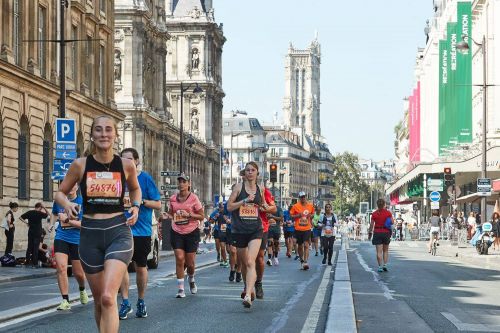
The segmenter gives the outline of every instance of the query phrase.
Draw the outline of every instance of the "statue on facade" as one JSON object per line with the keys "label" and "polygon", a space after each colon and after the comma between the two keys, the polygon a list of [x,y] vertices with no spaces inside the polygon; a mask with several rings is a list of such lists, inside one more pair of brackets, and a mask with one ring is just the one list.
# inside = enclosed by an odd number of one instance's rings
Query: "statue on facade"
{"label": "statue on facade", "polygon": [[114,67],[114,80],[117,81],[121,81],[122,63],[121,57],[121,53],[119,50],[115,50]]}
{"label": "statue on facade", "polygon": [[193,109],[191,115],[191,130],[194,131],[198,131],[199,127],[198,111],[195,109]]}
{"label": "statue on facade", "polygon": [[198,69],[199,65],[199,53],[197,48],[193,48],[192,51],[191,68],[194,69]]}
{"label": "statue on facade", "polygon": [[191,18],[195,19],[199,19],[201,15],[201,10],[196,6],[194,6],[194,7],[190,14]]}

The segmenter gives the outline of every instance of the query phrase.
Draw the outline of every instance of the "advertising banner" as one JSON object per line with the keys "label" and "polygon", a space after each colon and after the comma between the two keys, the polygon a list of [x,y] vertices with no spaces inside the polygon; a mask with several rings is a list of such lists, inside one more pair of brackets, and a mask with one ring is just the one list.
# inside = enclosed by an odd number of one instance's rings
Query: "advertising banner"
{"label": "advertising banner", "polygon": [[[457,63],[455,82],[456,82],[457,100],[458,136],[458,143],[472,143],[472,53],[469,49],[468,53],[457,52],[456,57],[456,65]],[[457,7],[457,42],[462,41],[462,35],[465,42],[471,46],[472,42],[467,36],[471,36],[471,2],[458,2]]]}
{"label": "advertising banner", "polygon": [[439,43],[439,127],[438,125],[439,133],[439,155],[441,156],[447,151],[445,151],[448,146],[448,141],[449,136],[446,125],[446,92],[448,84],[448,59],[447,40],[440,40]]}
{"label": "advertising banner", "polygon": [[457,52],[456,48],[457,38],[457,22],[448,22],[447,25],[448,70],[448,82],[446,92],[446,125],[449,134],[448,141],[450,148],[458,143],[458,123],[457,100],[457,88],[456,84],[457,66]]}

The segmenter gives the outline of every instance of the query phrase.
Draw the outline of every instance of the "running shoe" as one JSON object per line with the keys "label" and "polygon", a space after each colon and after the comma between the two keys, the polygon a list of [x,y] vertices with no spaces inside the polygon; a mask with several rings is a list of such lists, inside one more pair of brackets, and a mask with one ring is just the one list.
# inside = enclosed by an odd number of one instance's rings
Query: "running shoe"
{"label": "running shoe", "polygon": [[176,295],[176,298],[185,298],[186,296],[184,290],[185,289],[179,289]]}
{"label": "running shoe", "polygon": [[303,270],[308,270],[309,268],[309,267],[308,263],[304,261],[302,265]]}
{"label": "running shoe", "polygon": [[384,265],[382,268],[384,272],[387,272],[388,270],[387,265]]}
{"label": "running shoe", "polygon": [[144,301],[138,301],[136,307],[137,305],[136,317],[139,318],[146,318],[148,315],[146,310],[146,306]]}
{"label": "running shoe", "polygon": [[235,274],[236,272],[232,270],[231,269],[229,276],[229,281],[232,282],[235,280]]}
{"label": "running shoe", "polygon": [[125,303],[122,302],[120,307],[119,314],[119,319],[123,320],[127,319],[128,315],[129,314],[133,311],[131,306],[130,303],[125,304]]}
{"label": "running shoe", "polygon": [[[240,296],[242,300],[243,299],[244,299],[246,294],[246,290],[244,289]],[[251,301],[254,301],[256,297],[255,293],[252,292],[251,295]]]}
{"label": "running shoe", "polygon": [[229,267],[229,264],[227,260],[223,262],[222,267],[226,268]]}
{"label": "running shoe", "polygon": [[190,288],[191,295],[192,294],[196,294],[197,292],[197,287],[195,282],[193,281],[194,282],[189,282]]}
{"label": "running shoe", "polygon": [[256,298],[259,299],[263,299],[264,295],[262,286],[262,282],[260,281],[255,283]]}
{"label": "running shoe", "polygon": [[378,267],[378,271],[377,269],[378,272],[383,272],[383,268],[382,267]]}
{"label": "running shoe", "polygon": [[332,266],[332,262],[330,261],[328,261],[328,265],[331,266]]}
{"label": "running shoe", "polygon": [[267,263],[268,266],[272,266],[273,264],[271,260],[272,259],[268,259],[266,263]]}
{"label": "running shoe", "polygon": [[300,258],[297,254],[294,259],[294,260],[298,260]]}
{"label": "running shoe", "polygon": [[80,300],[81,304],[87,304],[89,299],[88,300],[88,296],[85,290],[81,291],[80,292]]}
{"label": "running shoe", "polygon": [[323,258],[322,263],[324,266],[326,263],[326,258]]}
{"label": "running shoe", "polygon": [[67,311],[71,310],[71,306],[67,300],[65,299],[63,299],[59,306],[58,305],[57,310],[62,311]]}
{"label": "running shoe", "polygon": [[315,256],[318,256],[320,254],[317,252],[316,251]]}
{"label": "running shoe", "polygon": [[274,258],[273,263],[276,267],[277,266],[279,265],[279,261],[278,258]]}
{"label": "running shoe", "polygon": [[239,283],[242,281],[242,273],[240,272],[236,272],[236,282]]}
{"label": "running shoe", "polygon": [[243,302],[242,302],[245,308],[250,308],[252,304],[252,301],[250,296],[246,295],[245,296]]}
{"label": "running shoe", "polygon": [[289,258],[291,258],[291,254],[290,253],[286,253],[286,256]]}

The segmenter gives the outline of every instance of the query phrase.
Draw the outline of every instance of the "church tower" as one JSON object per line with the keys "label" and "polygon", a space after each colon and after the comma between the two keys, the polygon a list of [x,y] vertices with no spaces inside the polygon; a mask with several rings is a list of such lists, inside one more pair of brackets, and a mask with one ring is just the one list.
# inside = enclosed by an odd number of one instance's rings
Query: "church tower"
{"label": "church tower", "polygon": [[320,75],[321,53],[320,46],[317,35],[308,48],[304,50],[297,49],[290,43],[287,55],[285,61],[285,93],[283,110],[285,123],[288,128],[295,128],[299,127],[303,129],[304,134],[314,137],[321,137],[320,120]]}

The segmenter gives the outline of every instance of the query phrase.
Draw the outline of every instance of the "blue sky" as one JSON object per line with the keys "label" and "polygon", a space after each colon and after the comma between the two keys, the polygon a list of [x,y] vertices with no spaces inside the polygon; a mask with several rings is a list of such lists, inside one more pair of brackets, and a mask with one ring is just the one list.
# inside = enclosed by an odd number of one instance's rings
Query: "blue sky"
{"label": "blue sky", "polygon": [[224,24],[224,33],[227,39],[223,52],[223,87],[226,94],[224,101],[224,113],[234,109],[246,110],[251,115],[269,123],[277,110],[281,118],[284,92],[284,60],[290,40],[296,48],[306,48],[313,39],[317,29],[322,49],[321,82],[321,128],[332,152],[351,151],[364,158],[385,159],[394,157],[393,143],[394,139],[393,128],[402,117],[404,97],[409,95],[414,83],[413,73],[417,48],[425,45],[424,30],[426,19],[433,15],[431,0],[389,0],[383,1],[363,0],[214,0],[215,20]]}

